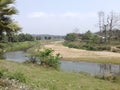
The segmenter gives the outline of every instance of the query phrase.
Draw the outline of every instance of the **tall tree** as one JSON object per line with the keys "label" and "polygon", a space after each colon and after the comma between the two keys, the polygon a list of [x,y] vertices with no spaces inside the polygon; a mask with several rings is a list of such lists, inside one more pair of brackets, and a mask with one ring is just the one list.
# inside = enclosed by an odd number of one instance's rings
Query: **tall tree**
{"label": "tall tree", "polygon": [[[112,31],[115,29],[119,29],[120,25],[120,15],[113,12],[113,11],[111,12],[107,15],[106,16],[104,12],[99,12],[99,22],[100,34],[102,30],[103,31],[105,32],[105,38],[108,39],[110,45],[112,36]],[[103,20],[103,21],[102,22],[102,20]],[[101,36],[102,36],[102,35],[101,34]],[[107,40],[106,39],[106,41],[107,41]]]}
{"label": "tall tree", "polygon": [[107,22],[109,35],[109,43],[111,43],[112,34],[112,30],[117,29],[119,29],[120,23],[120,18],[119,14],[114,14],[116,13],[112,12],[107,16]]}
{"label": "tall tree", "polygon": [[0,0],[0,42],[2,39],[4,31],[7,35],[10,40],[10,36],[11,38],[13,34],[21,29],[17,23],[13,20],[12,20],[11,16],[15,14],[17,14],[17,12],[16,8],[11,5],[14,4],[15,0]]}
{"label": "tall tree", "polygon": [[105,15],[103,11],[99,11],[101,12],[98,12],[99,24],[100,35],[101,35],[103,28],[104,23]]}

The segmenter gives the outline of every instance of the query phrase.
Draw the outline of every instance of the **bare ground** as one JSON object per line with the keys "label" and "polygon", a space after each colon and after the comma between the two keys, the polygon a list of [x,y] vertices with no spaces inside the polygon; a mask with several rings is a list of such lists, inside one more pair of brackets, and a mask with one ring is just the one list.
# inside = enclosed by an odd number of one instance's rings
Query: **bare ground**
{"label": "bare ground", "polygon": [[51,48],[55,50],[55,54],[58,53],[60,53],[63,58],[63,59],[67,60],[71,60],[74,61],[72,60],[79,61],[81,60],[88,61],[100,62],[107,63],[105,62],[114,63],[120,63],[120,53],[117,53],[105,51],[91,51],[79,49],[69,48],[62,45],[62,44],[58,42],[55,42],[45,45],[46,48]]}

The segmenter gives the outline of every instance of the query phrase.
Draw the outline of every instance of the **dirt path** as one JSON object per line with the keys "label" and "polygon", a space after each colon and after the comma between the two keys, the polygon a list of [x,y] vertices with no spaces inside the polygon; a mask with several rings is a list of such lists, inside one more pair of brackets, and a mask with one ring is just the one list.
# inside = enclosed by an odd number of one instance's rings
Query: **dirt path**
{"label": "dirt path", "polygon": [[47,48],[51,48],[55,50],[55,53],[60,53],[64,59],[69,60],[67,59],[71,60],[69,59],[73,60],[72,59],[76,60],[80,60],[93,61],[97,60],[101,62],[105,61],[105,62],[109,60],[110,62],[112,60],[113,63],[113,60],[116,60],[115,63],[120,62],[120,53],[116,53],[105,51],[91,51],[79,49],[70,48],[66,47],[61,44],[57,42],[56,43],[54,42],[52,43],[51,43],[47,45],[44,46]]}

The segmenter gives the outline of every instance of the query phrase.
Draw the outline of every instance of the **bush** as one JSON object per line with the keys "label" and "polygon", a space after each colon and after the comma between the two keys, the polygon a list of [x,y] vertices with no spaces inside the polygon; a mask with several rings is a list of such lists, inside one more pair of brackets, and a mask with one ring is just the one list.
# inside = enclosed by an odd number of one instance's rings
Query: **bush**
{"label": "bush", "polygon": [[68,42],[66,40],[63,44],[63,45],[68,47],[71,48],[75,48],[80,49],[81,47],[81,45],[75,42],[71,43],[73,42]]}
{"label": "bush", "polygon": [[26,56],[29,57],[29,60],[24,63],[30,63],[39,64],[45,67],[52,67],[56,69],[58,69],[60,65],[60,62],[59,61],[61,57],[59,53],[55,55],[53,54],[54,50],[50,48],[48,49],[44,49],[44,50],[37,53],[32,53]]}
{"label": "bush", "polygon": [[92,45],[86,44],[87,45],[83,45],[83,49],[89,50],[93,50],[96,51],[98,49],[96,47]]}
{"label": "bush", "polygon": [[54,68],[58,68],[60,64],[59,60],[60,58],[60,54],[56,54],[56,56],[50,56],[49,59],[49,66],[50,66]]}
{"label": "bush", "polygon": [[57,69],[58,68],[60,63],[59,61],[60,57],[61,59],[60,54],[53,55],[53,51],[55,50],[50,49],[46,49],[42,51],[41,51],[38,56],[40,60],[42,66],[47,66],[52,67]]}

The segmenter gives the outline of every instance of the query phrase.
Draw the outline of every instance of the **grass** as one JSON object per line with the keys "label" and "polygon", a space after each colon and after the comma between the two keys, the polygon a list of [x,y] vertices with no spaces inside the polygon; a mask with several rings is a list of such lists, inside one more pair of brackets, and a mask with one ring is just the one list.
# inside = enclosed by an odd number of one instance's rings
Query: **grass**
{"label": "grass", "polygon": [[26,42],[22,42],[12,43],[1,43],[0,45],[2,45],[4,49],[4,51],[8,51],[6,52],[12,51],[25,50],[31,47],[37,43],[38,42],[32,41],[33,42],[27,41]]}
{"label": "grass", "polygon": [[35,45],[37,42],[32,41],[32,42],[27,41],[25,42],[12,43],[9,45],[8,43],[8,49],[7,47],[6,51],[12,51],[25,50]]}
{"label": "grass", "polygon": [[119,81],[118,83],[113,83],[108,81],[97,79],[87,74],[82,74],[69,72],[57,71],[51,68],[44,68],[36,65],[30,64],[19,64],[21,63],[10,62],[2,60],[1,62],[0,60],[0,68],[5,68],[6,72],[5,74],[9,75],[10,74],[14,74],[14,73],[19,71],[20,72],[27,78],[26,80],[26,84],[27,84],[34,87],[34,90],[120,90],[120,86],[119,83],[120,85]]}

